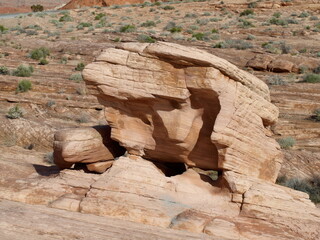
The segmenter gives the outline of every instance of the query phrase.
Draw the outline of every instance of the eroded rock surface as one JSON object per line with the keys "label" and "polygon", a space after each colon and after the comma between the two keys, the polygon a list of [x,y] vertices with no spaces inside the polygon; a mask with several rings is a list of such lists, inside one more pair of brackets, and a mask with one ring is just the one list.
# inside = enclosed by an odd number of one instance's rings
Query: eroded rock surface
{"label": "eroded rock surface", "polygon": [[91,164],[88,170],[101,172],[111,166],[109,161],[111,161],[115,158],[124,154],[125,150],[116,142],[110,138],[110,132],[111,130],[109,126],[96,126],[98,127],[86,128],[63,129],[56,132],[54,138],[54,160],[56,165],[61,168],[70,168],[75,163],[82,163]]}
{"label": "eroded rock surface", "polygon": [[271,138],[268,127],[276,121],[278,116],[278,109],[270,103],[268,87],[261,81],[252,75],[239,69],[226,61],[203,51],[169,43],[160,42],[153,44],[124,44],[121,49],[108,48],[91,64],[87,65],[83,75],[92,93],[98,96],[99,101],[106,107],[106,119],[112,128],[111,137],[127,149],[129,153],[157,161],[185,163],[189,166],[194,166],[204,169],[212,169],[222,171],[231,171],[269,181],[274,181],[280,168],[281,156],[278,144]]}

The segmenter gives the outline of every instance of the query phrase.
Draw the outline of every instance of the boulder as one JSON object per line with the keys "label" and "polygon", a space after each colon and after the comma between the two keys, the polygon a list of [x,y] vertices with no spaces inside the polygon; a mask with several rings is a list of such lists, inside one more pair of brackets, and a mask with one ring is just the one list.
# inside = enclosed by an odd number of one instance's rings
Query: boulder
{"label": "boulder", "polygon": [[257,70],[267,70],[268,66],[270,63],[270,62],[274,60],[274,57],[270,56],[271,55],[261,54],[257,54],[256,56],[248,61],[246,65],[248,67],[250,67]]}
{"label": "boulder", "polygon": [[92,128],[88,128],[64,129],[56,132],[54,136],[54,161],[57,166],[61,168],[69,168],[75,163],[95,163],[95,162],[112,160],[116,157],[121,156],[125,151],[117,142],[113,141],[110,137],[110,126],[99,126]]}
{"label": "boulder", "polygon": [[93,172],[102,173],[104,172],[111,167],[114,162],[115,161],[101,161],[103,162],[98,162],[87,164],[87,168],[88,170]]}
{"label": "boulder", "polygon": [[87,65],[83,72],[83,76],[90,92],[98,97],[101,104],[105,106],[105,117],[111,128],[111,138],[118,142],[127,149],[129,154],[160,162],[177,162],[184,163],[191,167],[221,171],[233,171],[245,175],[273,182],[276,178],[279,170],[282,157],[279,146],[272,137],[268,129],[278,120],[278,110],[270,101],[269,89],[266,84],[254,76],[240,69],[228,62],[204,51],[171,43],[158,42],[153,44],[137,43],[127,43],[122,45],[120,49],[108,48],[92,63]]}

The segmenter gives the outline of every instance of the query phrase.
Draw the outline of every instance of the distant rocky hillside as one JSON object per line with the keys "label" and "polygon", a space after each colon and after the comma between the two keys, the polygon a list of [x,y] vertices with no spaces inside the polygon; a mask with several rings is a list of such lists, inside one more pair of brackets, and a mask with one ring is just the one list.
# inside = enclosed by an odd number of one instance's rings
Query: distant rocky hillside
{"label": "distant rocky hillside", "polygon": [[[146,2],[143,0],[72,0],[61,9],[72,9],[84,7],[91,7],[96,6],[105,7],[114,5],[133,4]],[[152,2],[156,2],[153,0],[149,1]]]}
{"label": "distant rocky hillside", "polygon": [[51,9],[57,7],[59,7],[68,2],[68,0],[52,0],[48,1],[44,0],[2,0],[0,3],[0,14],[5,13],[12,13],[25,12],[29,12],[31,11],[30,7],[35,4],[39,4],[44,6],[45,9]]}

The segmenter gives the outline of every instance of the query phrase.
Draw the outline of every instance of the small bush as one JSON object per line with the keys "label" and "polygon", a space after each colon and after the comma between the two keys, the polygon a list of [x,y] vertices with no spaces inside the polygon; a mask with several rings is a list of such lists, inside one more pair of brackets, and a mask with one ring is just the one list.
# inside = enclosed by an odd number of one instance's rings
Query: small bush
{"label": "small bush", "polygon": [[23,117],[23,112],[18,105],[17,105],[13,107],[9,109],[9,110],[6,116],[7,116],[7,118],[13,119],[17,119]]}
{"label": "small bush", "polygon": [[24,65],[19,65],[17,69],[13,71],[12,75],[22,77],[30,77],[32,75],[33,71],[34,71],[32,66]]}
{"label": "small bush", "polygon": [[286,20],[277,18],[275,17],[274,17],[270,19],[269,22],[270,24],[283,26],[288,25],[288,22]]}
{"label": "small bush", "polygon": [[168,5],[162,8],[165,10],[171,10],[176,9],[172,6],[168,6]]}
{"label": "small bush", "polygon": [[312,83],[319,83],[320,81],[320,74],[309,74],[305,75],[303,79],[305,82]]}
{"label": "small bush", "polygon": [[76,82],[81,82],[83,79],[81,74],[79,73],[74,73],[76,74],[72,74],[69,79]]}
{"label": "small bush", "polygon": [[104,13],[100,13],[95,16],[95,20],[100,20],[106,16],[106,14]]}
{"label": "small bush", "polygon": [[46,59],[44,58],[39,61],[39,65],[46,65],[50,62]]}
{"label": "small bush", "polygon": [[317,121],[320,121],[320,109],[316,109],[313,113],[312,118]]}
{"label": "small bush", "polygon": [[32,5],[31,8],[32,11],[35,12],[41,12],[45,9],[44,8],[42,5],[38,4],[34,5]]}
{"label": "small bush", "polygon": [[132,32],[136,30],[134,29],[136,29],[134,25],[124,25],[126,26],[123,26],[120,28],[120,32]]}
{"label": "small bush", "polygon": [[239,19],[240,25],[239,26],[243,28],[247,28],[254,27],[254,25],[252,24],[253,23],[245,19]]}
{"label": "small bush", "polygon": [[69,22],[73,21],[72,17],[68,14],[65,14],[59,18],[59,22]]}
{"label": "small bush", "polygon": [[309,179],[305,179],[293,178],[288,179],[284,176],[279,176],[276,182],[277,184],[291,188],[296,190],[304,192],[308,194],[311,201],[315,203],[320,203],[320,177],[319,175],[317,176],[313,176],[313,177]]}
{"label": "small bush", "polygon": [[282,15],[281,14],[280,12],[275,12],[273,15],[273,17],[278,18]]}
{"label": "small bush", "polygon": [[137,39],[139,42],[154,43],[155,41],[156,40],[151,37],[147,35],[143,34],[142,34],[138,36]]}
{"label": "small bush", "polygon": [[86,22],[80,22],[82,23],[78,24],[76,28],[79,30],[81,30],[85,28],[86,27],[91,27],[92,25],[92,23]]}
{"label": "small bush", "polygon": [[284,85],[288,84],[283,80],[283,78],[277,75],[278,76],[273,76],[269,77],[267,82],[269,86],[270,85]]}
{"label": "small bush", "polygon": [[156,23],[153,21],[149,21],[149,20],[145,22],[144,22],[139,26],[144,27],[152,27],[156,26]]}
{"label": "small bush", "polygon": [[19,82],[17,87],[16,92],[26,92],[32,89],[32,85],[31,81],[27,80],[23,80]]}
{"label": "small bush", "polygon": [[81,62],[80,64],[79,62],[75,68],[76,71],[83,71],[84,67],[85,67],[84,63]]}
{"label": "small bush", "polygon": [[244,10],[244,11],[240,13],[240,17],[243,16],[253,15],[254,13],[255,12],[251,9],[248,9]]}
{"label": "small bush", "polygon": [[170,31],[172,33],[177,33],[182,31],[182,27],[181,26],[177,26],[175,22],[167,22],[169,23],[165,26],[164,30],[166,31]]}
{"label": "small bush", "polygon": [[194,33],[192,36],[192,37],[197,39],[198,40],[202,40],[200,41],[204,40],[204,38],[205,34],[201,32],[197,33]]}
{"label": "small bush", "polygon": [[43,159],[44,161],[45,162],[51,165],[55,165],[54,161],[54,157],[53,152],[50,152],[45,154]]}
{"label": "small bush", "polygon": [[40,47],[40,48],[32,50],[29,54],[29,57],[33,59],[38,60],[43,59],[50,55],[50,53],[48,49],[44,47]]}
{"label": "small bush", "polygon": [[292,148],[295,144],[296,142],[294,138],[292,137],[287,137],[285,138],[277,139],[277,141],[279,144],[282,150],[283,149],[288,149]]}
{"label": "small bush", "polygon": [[2,25],[0,25],[0,32],[2,33],[6,31],[7,30],[9,30]]}
{"label": "small bush", "polygon": [[4,66],[0,66],[0,75],[9,75],[10,72],[8,68]]}

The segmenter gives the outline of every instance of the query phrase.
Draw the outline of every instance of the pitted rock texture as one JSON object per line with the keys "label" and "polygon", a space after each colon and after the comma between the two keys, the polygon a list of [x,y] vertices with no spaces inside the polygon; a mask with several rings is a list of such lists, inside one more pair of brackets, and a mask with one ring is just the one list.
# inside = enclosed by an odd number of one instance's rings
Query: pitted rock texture
{"label": "pitted rock texture", "polygon": [[111,130],[109,126],[98,126],[90,128],[85,128],[63,129],[56,132],[54,136],[54,160],[56,165],[61,168],[70,168],[75,163],[84,163],[88,164],[88,168],[90,171],[103,172],[109,167],[111,166],[110,161],[119,156],[123,155],[125,151],[118,143],[110,139],[110,132]]}
{"label": "pitted rock texture", "polygon": [[111,137],[127,149],[128,153],[156,161],[185,163],[189,166],[222,171],[231,171],[244,175],[273,182],[277,177],[282,157],[278,144],[270,136],[269,126],[275,123],[278,117],[278,110],[270,101],[268,86],[254,76],[238,68],[225,60],[200,50],[170,43],[159,42],[152,44],[126,43],[122,45],[121,49],[110,48],[105,50],[92,64],[87,65],[83,73],[87,86],[105,108],[106,119],[112,128]]}

